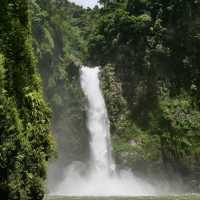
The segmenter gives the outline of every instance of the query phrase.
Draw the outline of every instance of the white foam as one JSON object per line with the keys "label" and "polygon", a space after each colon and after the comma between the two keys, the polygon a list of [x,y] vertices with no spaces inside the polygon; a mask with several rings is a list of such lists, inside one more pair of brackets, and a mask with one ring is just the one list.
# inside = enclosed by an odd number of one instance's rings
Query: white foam
{"label": "white foam", "polygon": [[123,170],[117,171],[115,167],[115,162],[113,161],[109,127],[109,121],[106,107],[104,99],[100,88],[99,73],[99,67],[91,68],[83,66],[81,69],[81,86],[85,95],[88,100],[87,114],[88,120],[87,126],[90,133],[90,159],[89,166],[79,162],[75,162],[67,168],[64,180],[58,186],[53,193],[53,195],[78,196],[133,196],[156,195],[156,192],[153,186],[148,183],[137,177],[129,170]]}

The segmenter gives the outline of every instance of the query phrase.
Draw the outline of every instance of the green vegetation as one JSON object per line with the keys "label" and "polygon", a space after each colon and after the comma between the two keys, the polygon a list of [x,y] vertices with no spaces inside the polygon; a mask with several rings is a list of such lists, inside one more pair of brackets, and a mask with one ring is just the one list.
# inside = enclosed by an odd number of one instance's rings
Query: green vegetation
{"label": "green vegetation", "polygon": [[[119,166],[127,166],[133,169],[138,174],[148,177],[161,177],[171,180],[175,174],[182,178],[182,182],[187,185],[189,191],[199,192],[200,188],[200,61],[200,0],[165,0],[100,0],[102,8],[84,9],[66,0],[31,0],[29,6],[26,0],[2,0],[0,8],[0,153],[0,198],[5,199],[43,199],[45,191],[44,182],[46,175],[47,162],[53,153],[53,140],[49,130],[50,125],[55,136],[59,152],[56,164],[57,170],[52,172],[54,184],[62,178],[63,169],[73,160],[84,161],[88,159],[88,135],[86,126],[85,99],[80,87],[79,78],[79,69],[81,64],[92,66],[98,65],[102,67],[101,79],[110,119],[114,154]],[[51,109],[52,113],[44,101],[42,89]],[[200,197],[182,197],[191,200]],[[35,59],[33,54],[32,45],[34,50]]]}
{"label": "green vegetation", "polygon": [[199,172],[200,156],[199,146],[200,138],[200,104],[199,69],[200,59],[199,55],[200,43],[200,28],[199,24],[200,18],[200,2],[196,0],[189,1],[185,0],[166,1],[156,0],[129,0],[123,1],[119,0],[113,1],[101,0],[102,6],[100,10],[101,16],[97,23],[96,30],[90,39],[89,46],[89,52],[90,58],[95,65],[101,65],[103,69],[102,76],[102,84],[108,107],[113,138],[114,151],[119,164],[123,164],[128,165],[136,171],[141,171],[143,175],[146,168],[146,176],[151,174],[160,176],[164,170],[167,174],[170,180],[174,174],[178,174],[183,178],[183,182],[188,184],[195,191],[199,191],[199,186],[200,176]]}
{"label": "green vegetation", "polygon": [[[45,96],[52,110],[52,127],[57,143],[58,157],[53,168],[50,168],[49,178],[50,188],[53,188],[56,181],[60,181],[63,175],[65,169],[73,160],[82,161],[88,159],[88,134],[86,126],[85,99],[80,86],[79,75],[79,69],[81,64],[86,62],[88,49],[87,50],[89,36],[93,28],[93,21],[95,17],[94,11],[90,9],[86,10],[67,1],[53,0],[48,0],[42,1],[36,0],[32,0],[32,16],[34,43],[34,49],[38,58],[38,66],[43,82]],[[55,183],[51,186],[51,182]]]}
{"label": "green vegetation", "polygon": [[44,195],[44,181],[46,178],[46,170],[47,162],[53,151],[53,147],[52,138],[49,131],[50,115],[50,111],[43,98],[42,93],[40,79],[35,66],[35,60],[33,56],[32,49],[28,4],[26,0],[18,0],[16,1],[5,1],[1,2],[0,13],[0,73],[0,193],[1,199],[35,199],[42,199]]}

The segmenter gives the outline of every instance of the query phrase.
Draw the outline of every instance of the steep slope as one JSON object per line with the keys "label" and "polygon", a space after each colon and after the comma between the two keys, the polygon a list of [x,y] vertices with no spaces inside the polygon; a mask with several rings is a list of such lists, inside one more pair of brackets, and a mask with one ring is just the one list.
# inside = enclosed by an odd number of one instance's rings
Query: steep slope
{"label": "steep slope", "polygon": [[0,20],[0,193],[1,199],[43,199],[44,195],[44,180],[46,177],[46,170],[47,162],[52,152],[52,138],[49,131],[50,115],[50,111],[43,98],[40,77],[37,72],[32,50],[30,18],[28,8],[28,4],[26,0],[18,0],[14,1],[1,1],[0,12],[1,13]]}
{"label": "steep slope", "polygon": [[163,177],[170,180],[177,175],[182,178],[182,181],[195,191],[198,191],[200,178],[199,169],[199,135],[200,129],[199,122],[200,118],[199,95],[199,64],[200,34],[199,17],[199,0],[189,1],[184,0],[168,1],[155,0],[149,1],[138,0],[114,1],[101,0],[102,9],[86,10],[65,0],[46,0],[42,1],[32,0],[33,14],[34,47],[39,59],[38,64],[45,88],[45,95],[53,111],[52,127],[58,142],[59,155],[56,166],[56,170],[51,174],[55,174],[54,180],[61,178],[65,168],[72,160],[85,161],[88,157],[88,134],[85,125],[85,101],[79,84],[79,65],[83,63],[102,66],[102,85],[108,106],[114,149],[114,153],[119,165],[129,166],[141,175]]}
{"label": "steep slope", "polygon": [[39,60],[38,66],[43,80],[44,90],[46,98],[50,105],[53,111],[52,128],[57,142],[58,158],[50,168],[49,177],[49,183],[59,181],[63,176],[66,167],[74,160],[80,161],[87,160],[88,156],[88,134],[86,126],[85,113],[85,100],[80,86],[79,75],[79,68],[81,64],[86,62],[87,58],[87,43],[89,36],[92,31],[94,14],[96,12],[89,9],[87,10],[67,1],[54,1],[49,0],[45,1],[32,1],[33,15],[33,23],[34,47]]}
{"label": "steep slope", "polygon": [[167,1],[156,0],[148,1],[139,0],[114,1],[101,0],[103,7],[100,11],[101,16],[98,22],[97,28],[89,43],[90,55],[94,63],[103,66],[102,80],[110,116],[114,147],[119,163],[132,166],[136,170],[145,170],[147,175],[156,174],[160,176],[160,172],[165,171],[171,180],[175,173],[180,175],[185,183],[186,183],[195,190],[199,190],[199,183],[200,179],[199,168],[199,154],[200,128],[199,123],[200,117],[199,94],[200,90],[199,85],[199,67],[200,61],[199,57],[200,41],[199,35],[200,31],[199,21],[200,17],[199,13],[200,3],[198,0],[190,1],[185,0]]}

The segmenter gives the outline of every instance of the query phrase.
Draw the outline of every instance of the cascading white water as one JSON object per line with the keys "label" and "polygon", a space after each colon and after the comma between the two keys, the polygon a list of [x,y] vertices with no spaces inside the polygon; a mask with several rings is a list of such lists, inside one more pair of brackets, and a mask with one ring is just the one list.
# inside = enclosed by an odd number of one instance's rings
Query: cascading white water
{"label": "cascading white water", "polygon": [[91,158],[90,160],[91,168],[97,173],[105,175],[109,175],[115,168],[111,153],[111,147],[110,149],[111,144],[110,140],[109,123],[107,112],[103,96],[100,89],[100,85],[98,76],[99,72],[99,68],[97,67],[92,69],[87,67],[82,67],[81,72],[81,85],[84,93],[88,100],[88,127],[90,134],[90,148]]}
{"label": "cascading white water", "polygon": [[52,194],[56,195],[77,196],[128,196],[151,195],[155,195],[156,193],[153,187],[149,184],[135,176],[133,174],[130,170],[123,170],[117,171],[115,168],[115,164],[112,157],[111,148],[110,134],[109,127],[109,121],[106,108],[105,102],[100,88],[99,73],[99,67],[91,68],[83,66],[81,69],[81,86],[86,97],[88,101],[87,118],[88,116],[88,128],[90,135],[90,167],[84,168],[84,164],[78,163],[76,162],[69,166],[66,172],[65,178]]}

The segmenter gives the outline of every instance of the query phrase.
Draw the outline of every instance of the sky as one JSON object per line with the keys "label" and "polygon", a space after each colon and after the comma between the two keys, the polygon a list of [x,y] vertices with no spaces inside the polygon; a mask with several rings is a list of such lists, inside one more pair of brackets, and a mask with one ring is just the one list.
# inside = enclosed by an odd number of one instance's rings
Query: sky
{"label": "sky", "polygon": [[97,5],[98,0],[68,0],[75,3],[79,5],[81,5],[86,8],[89,7],[93,8],[96,4]]}

